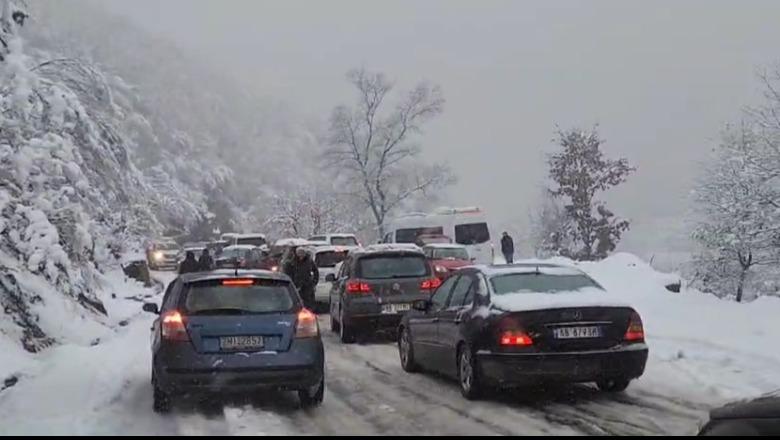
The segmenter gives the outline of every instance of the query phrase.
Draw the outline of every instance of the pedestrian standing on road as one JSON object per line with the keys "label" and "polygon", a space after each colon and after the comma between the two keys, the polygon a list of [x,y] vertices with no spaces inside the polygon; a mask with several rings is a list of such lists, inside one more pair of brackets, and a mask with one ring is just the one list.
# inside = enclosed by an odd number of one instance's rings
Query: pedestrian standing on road
{"label": "pedestrian standing on road", "polygon": [[305,306],[310,310],[315,310],[315,288],[319,280],[319,272],[315,263],[306,250],[302,247],[298,247],[295,251],[295,256],[287,260],[284,265],[284,273],[288,275],[298,289]]}
{"label": "pedestrian standing on road", "polygon": [[211,271],[214,267],[214,261],[210,254],[209,249],[204,249],[198,261],[199,265],[199,271]]}
{"label": "pedestrian standing on road", "polygon": [[182,262],[179,267],[179,274],[198,272],[199,268],[198,262],[195,258],[195,254],[191,251],[187,251],[185,257],[185,258]]}
{"label": "pedestrian standing on road", "polygon": [[507,264],[512,264],[514,260],[514,255],[515,251],[514,246],[514,242],[511,236],[507,232],[503,232],[503,235],[501,241],[501,249],[504,256]]}

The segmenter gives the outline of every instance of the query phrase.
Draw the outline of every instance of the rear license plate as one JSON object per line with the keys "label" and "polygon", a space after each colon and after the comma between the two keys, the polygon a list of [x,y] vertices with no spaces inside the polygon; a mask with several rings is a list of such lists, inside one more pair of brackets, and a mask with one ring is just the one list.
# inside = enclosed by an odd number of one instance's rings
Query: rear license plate
{"label": "rear license plate", "polygon": [[574,339],[597,338],[602,337],[602,331],[601,327],[595,326],[583,326],[581,327],[562,327],[553,329],[553,334],[556,339]]}
{"label": "rear license plate", "polygon": [[406,312],[411,310],[411,304],[384,304],[382,307],[382,314],[394,314]]}
{"label": "rear license plate", "polygon": [[258,336],[232,336],[228,337],[219,337],[220,349],[229,351],[246,350],[252,350],[261,349],[264,345],[264,341],[262,337]]}

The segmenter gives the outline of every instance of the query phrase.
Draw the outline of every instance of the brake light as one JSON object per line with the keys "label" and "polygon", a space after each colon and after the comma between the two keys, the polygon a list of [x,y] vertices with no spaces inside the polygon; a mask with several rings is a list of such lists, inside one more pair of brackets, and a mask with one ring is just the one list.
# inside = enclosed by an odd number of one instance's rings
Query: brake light
{"label": "brake light", "polygon": [[645,336],[643,325],[640,315],[638,313],[634,312],[631,316],[628,327],[624,337],[624,340],[628,342],[644,342]]}
{"label": "brake light", "polygon": [[533,345],[533,341],[531,337],[526,333],[522,331],[511,330],[509,331],[505,331],[500,334],[499,342],[501,346],[525,347]]}
{"label": "brake light", "polygon": [[424,280],[419,287],[423,290],[432,290],[437,289],[440,285],[441,287],[442,282],[440,278],[435,277],[433,278]]}
{"label": "brake light", "polygon": [[190,340],[189,336],[186,329],[184,317],[179,312],[174,310],[164,314],[162,318],[162,324],[161,328],[162,338],[169,341],[185,342]]}
{"label": "brake light", "polygon": [[225,286],[247,286],[252,285],[254,284],[254,280],[250,279],[227,279],[222,281],[222,285]]}
{"label": "brake light", "polygon": [[358,281],[349,281],[346,285],[346,289],[347,293],[358,294],[362,294],[371,293],[371,286],[367,283],[362,282]]}
{"label": "brake light", "polygon": [[319,336],[319,329],[316,315],[308,309],[303,309],[298,313],[297,320],[295,338],[311,338]]}

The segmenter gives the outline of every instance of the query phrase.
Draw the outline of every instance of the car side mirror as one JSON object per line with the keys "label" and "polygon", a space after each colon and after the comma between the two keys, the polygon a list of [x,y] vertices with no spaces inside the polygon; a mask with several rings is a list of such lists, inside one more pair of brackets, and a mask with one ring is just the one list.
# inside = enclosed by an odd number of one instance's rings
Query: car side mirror
{"label": "car side mirror", "polygon": [[427,312],[430,308],[432,303],[428,300],[422,299],[424,300],[418,300],[413,302],[411,307],[415,310],[423,312]]}
{"label": "car side mirror", "polygon": [[327,282],[335,282],[336,280],[336,275],[331,273],[326,275],[325,280]]}
{"label": "car side mirror", "polygon": [[144,303],[142,309],[146,312],[155,314],[159,314],[159,309],[157,304],[153,303]]}

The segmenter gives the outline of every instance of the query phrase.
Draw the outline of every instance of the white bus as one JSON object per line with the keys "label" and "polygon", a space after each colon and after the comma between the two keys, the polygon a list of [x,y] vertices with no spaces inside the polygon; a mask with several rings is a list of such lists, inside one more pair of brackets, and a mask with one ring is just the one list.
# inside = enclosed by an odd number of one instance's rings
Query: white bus
{"label": "white bus", "polygon": [[382,241],[386,243],[415,243],[420,235],[443,235],[449,237],[453,242],[466,246],[470,256],[480,263],[493,264],[494,253],[489,226],[483,212],[478,207],[468,207],[466,208],[440,208],[431,213],[410,213],[402,215],[390,221],[387,226],[387,231]]}

